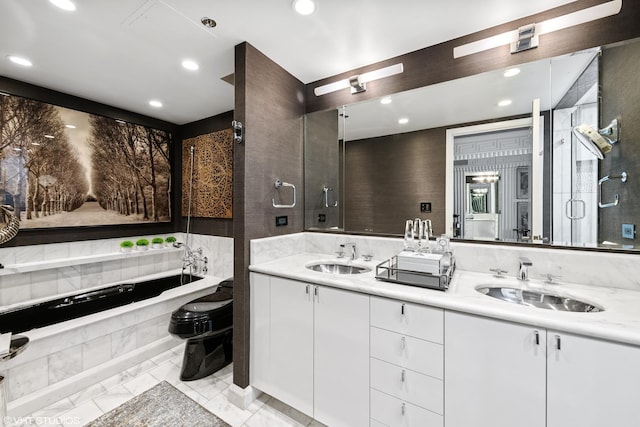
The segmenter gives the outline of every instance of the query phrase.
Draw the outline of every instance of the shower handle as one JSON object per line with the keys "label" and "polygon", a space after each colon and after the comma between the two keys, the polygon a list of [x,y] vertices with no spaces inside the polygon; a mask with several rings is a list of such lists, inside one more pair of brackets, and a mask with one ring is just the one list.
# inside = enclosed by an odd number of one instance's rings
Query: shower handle
{"label": "shower handle", "polygon": [[[581,199],[575,199],[571,198],[566,202],[565,207],[565,214],[568,219],[573,220],[579,220],[585,218],[586,214],[586,203]],[[573,209],[573,203],[576,203],[582,206],[582,215],[578,215],[574,216],[572,215]]]}
{"label": "shower handle", "polygon": [[332,204],[329,204],[328,196],[328,192],[330,191],[334,191],[333,188],[330,188],[325,185],[326,186],[323,186],[324,204],[326,208],[331,207],[337,207],[338,205],[338,201],[336,201]]}

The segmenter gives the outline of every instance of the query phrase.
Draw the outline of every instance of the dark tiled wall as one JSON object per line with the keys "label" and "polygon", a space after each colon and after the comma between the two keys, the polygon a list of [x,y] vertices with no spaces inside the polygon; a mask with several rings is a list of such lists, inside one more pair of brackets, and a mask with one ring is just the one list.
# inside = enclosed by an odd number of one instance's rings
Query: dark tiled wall
{"label": "dark tiled wall", "polygon": [[[339,165],[338,110],[334,109],[307,115],[305,119],[305,149],[304,153],[305,183],[305,228],[326,228],[339,226],[339,214],[342,207],[342,202],[334,207],[333,203],[337,201],[340,196]],[[327,194],[328,208],[322,189],[324,185],[331,189]],[[319,215],[324,215],[326,221],[320,222]]]}
{"label": "dark tiled wall", "polygon": [[630,43],[603,50],[601,62],[602,92],[600,127],[604,128],[616,117],[620,117],[621,129],[620,143],[614,145],[611,152],[600,163],[599,177],[618,175],[623,171],[629,172],[629,178],[626,183],[616,180],[605,182],[602,187],[602,199],[605,203],[613,201],[616,193],[620,196],[619,206],[599,209],[599,242],[606,240],[617,243],[638,246],[638,239],[623,239],[621,235],[622,223],[630,223],[640,227],[640,175],[640,81],[637,74],[640,69],[640,40]]}
{"label": "dark tiled wall", "polygon": [[[441,128],[431,129],[347,142],[345,152],[345,230],[356,232],[370,232],[390,234],[403,234],[405,221],[412,218],[431,219],[434,234],[443,234],[445,227],[445,188],[446,128]],[[431,202],[432,213],[420,213],[420,202]]]}
{"label": "dark tiled wall", "polygon": [[[244,142],[234,145],[234,263],[234,383],[245,388],[249,383],[249,290],[248,267],[250,263],[249,244],[251,239],[303,231],[304,223],[303,172],[303,139],[304,85],[285,70],[247,43],[236,46],[235,56],[235,119],[244,123]],[[272,207],[272,198],[282,204],[291,203],[291,188],[274,189],[274,181],[278,179],[296,185],[299,200],[294,208],[280,209]],[[288,215],[288,226],[275,227],[276,215]]]}

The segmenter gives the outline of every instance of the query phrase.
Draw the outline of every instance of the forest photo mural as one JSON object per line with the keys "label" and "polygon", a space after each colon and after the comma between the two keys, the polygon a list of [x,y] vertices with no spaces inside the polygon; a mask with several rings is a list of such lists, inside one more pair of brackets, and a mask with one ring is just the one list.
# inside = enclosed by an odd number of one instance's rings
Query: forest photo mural
{"label": "forest photo mural", "polygon": [[3,205],[11,206],[20,219],[20,228],[84,226],[136,223],[167,222],[171,220],[171,205],[170,132],[163,131],[102,116],[90,114],[7,94],[0,94],[0,193]]}

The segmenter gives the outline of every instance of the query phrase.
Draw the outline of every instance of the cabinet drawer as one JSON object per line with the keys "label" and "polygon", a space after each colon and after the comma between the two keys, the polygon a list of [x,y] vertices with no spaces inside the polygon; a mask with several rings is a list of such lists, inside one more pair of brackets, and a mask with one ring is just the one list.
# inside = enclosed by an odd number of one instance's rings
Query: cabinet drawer
{"label": "cabinet drawer", "polygon": [[422,340],[381,329],[372,327],[370,329],[370,355],[375,358],[419,372],[439,379],[443,379],[443,345],[431,342]]}
{"label": "cabinet drawer", "polygon": [[443,343],[443,309],[436,308],[377,297],[371,297],[371,304],[370,321],[373,326],[441,344]]}
{"label": "cabinet drawer", "polygon": [[374,389],[371,389],[370,397],[371,417],[374,420],[387,426],[420,427],[443,427],[443,416],[403,401]]}
{"label": "cabinet drawer", "polygon": [[442,415],[443,411],[443,381],[417,372],[375,359],[371,359],[371,366],[370,387],[391,395],[404,401],[421,407]]}

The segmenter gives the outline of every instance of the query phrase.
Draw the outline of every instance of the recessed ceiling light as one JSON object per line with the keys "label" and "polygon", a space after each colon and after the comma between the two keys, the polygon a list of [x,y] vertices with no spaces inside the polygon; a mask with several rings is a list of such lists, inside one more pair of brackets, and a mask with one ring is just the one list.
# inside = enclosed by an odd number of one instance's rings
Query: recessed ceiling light
{"label": "recessed ceiling light", "polygon": [[409,119],[407,118],[400,118],[398,121],[399,124],[407,124],[409,121]]}
{"label": "recessed ceiling light", "polygon": [[16,64],[29,67],[33,65],[31,61],[25,58],[11,55],[7,57],[10,61]]}
{"label": "recessed ceiling light", "polygon": [[201,20],[201,22],[204,26],[208,28],[212,28],[216,27],[217,24],[216,21],[208,17],[202,17]]}
{"label": "recessed ceiling light", "polygon": [[392,98],[390,97],[385,97],[380,100],[381,105],[382,104],[388,104],[392,103]]}
{"label": "recessed ceiling light", "polygon": [[163,106],[162,102],[161,102],[157,100],[151,100],[150,102],[149,100],[149,105],[156,108],[159,108]]}
{"label": "recessed ceiling light", "polygon": [[316,8],[316,3],[312,0],[293,0],[292,6],[297,13],[301,15],[309,15],[315,12]]}
{"label": "recessed ceiling light", "polygon": [[75,125],[67,124],[66,123],[65,127],[71,129],[75,129],[76,127]]}
{"label": "recessed ceiling light", "polygon": [[512,104],[512,101],[510,99],[506,99],[501,101],[498,103],[498,106],[503,107],[508,106]]}
{"label": "recessed ceiling light", "polygon": [[503,73],[504,77],[511,77],[515,76],[519,74],[521,70],[518,68],[510,68],[512,69],[508,69]]}
{"label": "recessed ceiling light", "polygon": [[182,63],[183,68],[188,69],[186,70],[194,71],[199,69],[199,66],[195,61],[191,60],[183,60]]}
{"label": "recessed ceiling light", "polygon": [[50,139],[54,139],[55,137],[53,135],[45,134],[44,137]]}
{"label": "recessed ceiling light", "polygon": [[69,11],[73,11],[77,10],[75,5],[72,1],[68,0],[49,0],[52,4],[61,9]]}

